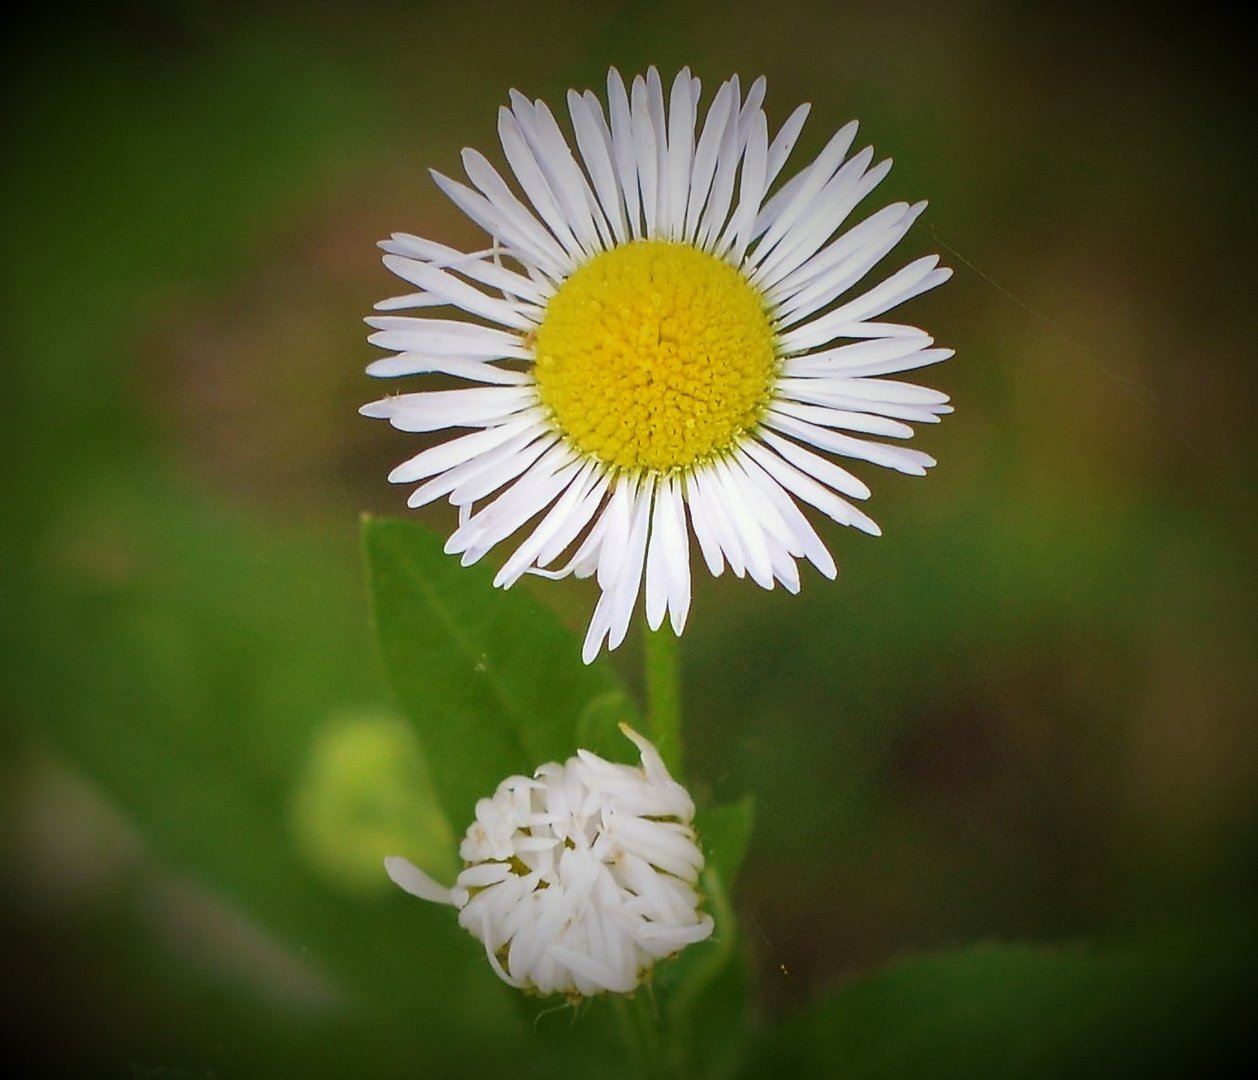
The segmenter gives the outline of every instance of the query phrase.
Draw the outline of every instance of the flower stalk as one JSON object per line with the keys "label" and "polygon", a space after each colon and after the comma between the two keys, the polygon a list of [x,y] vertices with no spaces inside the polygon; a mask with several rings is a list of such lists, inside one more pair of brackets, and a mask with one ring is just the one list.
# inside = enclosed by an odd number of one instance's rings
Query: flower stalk
{"label": "flower stalk", "polygon": [[672,774],[681,775],[681,762],[682,750],[679,653],[679,640],[667,625],[653,631],[644,622],[644,660],[647,706],[647,725],[649,736]]}

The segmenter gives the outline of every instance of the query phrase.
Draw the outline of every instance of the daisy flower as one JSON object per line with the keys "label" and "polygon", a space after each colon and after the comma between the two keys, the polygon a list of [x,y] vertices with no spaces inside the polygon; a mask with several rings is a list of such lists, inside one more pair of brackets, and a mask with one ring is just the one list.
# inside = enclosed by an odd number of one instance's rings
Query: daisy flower
{"label": "daisy flower", "polygon": [[423,309],[417,317],[386,314],[368,319],[372,343],[395,353],[366,368],[374,376],[446,375],[472,385],[387,396],[359,410],[404,431],[452,433],[391,471],[390,481],[417,484],[407,503],[414,508],[445,497],[460,513],[445,549],[469,565],[518,532],[523,537],[498,571],[494,584],[509,587],[525,573],[596,578],[601,591],[584,643],[583,660],[622,643],[645,580],[645,615],[654,630],[668,617],[676,634],[683,630],[691,599],[691,535],[708,570],[799,591],[801,558],[832,579],[836,564],[801,507],[876,536],[881,530],[853,503],[871,492],[836,456],[921,476],[935,461],[923,452],[891,443],[951,410],[943,393],[885,376],[935,363],[953,355],[918,328],[876,320],[885,311],[947,280],[936,255],[918,259],[871,286],[864,279],[914,223],[926,204],[892,203],[844,230],[849,215],[891,168],[868,148],[849,156],[858,125],[842,126],[810,164],[778,183],[810,107],[800,105],[770,139],[761,77],[743,94],[737,76],[722,84],[702,115],[699,80],[683,69],[666,93],[654,68],[627,87],[614,68],[608,75],[606,108],[592,91],[567,95],[576,152],[549,107],[513,91],[499,114],[498,133],[516,188],[476,149],[462,152],[468,185],[433,172],[437,185],[491,238],[491,246],[469,254],[405,233],[382,243],[385,266],[417,290],[377,304],[377,311]]}
{"label": "daisy flower", "polygon": [[711,935],[713,918],[699,911],[698,877],[705,863],[691,824],[695,808],[687,791],[670,776],[653,745],[624,724],[621,730],[640,750],[641,767],[611,763],[583,749],[565,763],[540,765],[533,777],[513,776],[501,782],[492,798],[481,798],[460,849],[465,866],[450,890],[401,857],[386,858],[386,870],[397,885],[420,898],[457,907],[461,925],[482,943],[495,974],[512,986],[541,994],[563,993],[573,997],[634,990],[657,961]]}

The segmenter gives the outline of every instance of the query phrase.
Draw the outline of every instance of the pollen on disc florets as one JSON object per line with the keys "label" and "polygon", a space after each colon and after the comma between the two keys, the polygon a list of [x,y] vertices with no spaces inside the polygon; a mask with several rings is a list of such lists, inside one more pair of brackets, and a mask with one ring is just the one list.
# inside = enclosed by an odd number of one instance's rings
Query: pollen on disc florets
{"label": "pollen on disc florets", "polygon": [[687,244],[651,240],[634,242],[603,252],[576,270],[549,301],[535,340],[535,372],[542,400],[550,410],[556,427],[581,451],[620,469],[668,471],[687,467],[732,447],[743,432],[754,429],[768,404],[777,366],[773,332],[761,295],[734,266]]}

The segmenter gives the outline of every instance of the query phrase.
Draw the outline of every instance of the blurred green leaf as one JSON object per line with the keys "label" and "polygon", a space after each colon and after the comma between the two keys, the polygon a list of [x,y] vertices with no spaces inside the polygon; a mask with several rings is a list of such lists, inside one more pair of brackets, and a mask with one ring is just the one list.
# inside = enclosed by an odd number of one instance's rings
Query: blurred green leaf
{"label": "blurred green leaf", "polygon": [[611,761],[623,761],[631,759],[636,763],[637,752],[620,729],[620,724],[625,722],[636,729],[641,726],[636,705],[624,691],[616,690],[592,699],[581,713],[577,721],[576,746],[593,752]]}
{"label": "blurred green leaf", "polygon": [[984,945],[952,953],[915,958],[894,965],[819,1002],[762,1039],[749,1074],[807,1077],[838,1075],[848,1078],[1032,1078],[1199,1075],[1239,1046],[1234,1013],[1242,969],[1234,959],[1219,966],[1165,951],[1111,951]]}
{"label": "blurred green leaf", "polygon": [[442,551],[442,540],[422,526],[398,520],[365,518],[362,532],[377,633],[385,669],[400,704],[419,731],[438,795],[456,831],[471,820],[476,800],[490,795],[508,775],[531,774],[540,763],[565,760],[575,752],[578,724],[591,702],[618,691],[607,666],[581,664],[579,640],[554,615],[521,590],[493,590],[491,569],[481,566],[464,567]]}
{"label": "blurred green leaf", "polygon": [[[379,699],[383,690],[371,679],[370,642],[346,552],[297,533],[268,537],[216,516],[157,483],[115,486],[66,508],[61,543],[47,545],[27,576],[14,580],[5,597],[17,619],[6,621],[7,695],[17,717],[80,768],[138,831],[157,871],[173,872],[192,900],[166,903],[175,919],[192,903],[208,904],[216,920],[250,925],[255,939],[299,973],[297,1003],[284,1002],[300,1020],[319,1026],[329,1067],[378,1040],[377,1076],[410,1074],[423,1053],[438,1064],[467,1051],[469,1038],[488,1063],[510,1058],[524,1032],[476,942],[460,929],[449,911],[391,890],[370,899],[332,887],[300,837],[316,822],[299,821],[306,768],[325,725]],[[221,950],[243,969],[230,983],[233,997],[268,1016],[268,976],[241,947]],[[276,1044],[235,1042],[210,1059],[223,1065],[265,1062],[284,1054],[276,1022],[270,1025]],[[438,1032],[449,1041],[431,1048]]]}

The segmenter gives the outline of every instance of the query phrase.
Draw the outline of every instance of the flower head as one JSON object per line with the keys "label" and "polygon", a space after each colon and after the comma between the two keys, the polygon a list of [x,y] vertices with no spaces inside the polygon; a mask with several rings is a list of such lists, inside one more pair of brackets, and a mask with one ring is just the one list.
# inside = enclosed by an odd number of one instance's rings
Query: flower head
{"label": "flower head", "polygon": [[567,95],[577,154],[548,107],[514,92],[499,114],[499,135],[518,193],[480,152],[462,153],[470,186],[433,173],[443,191],[492,237],[492,247],[468,254],[404,233],[383,242],[386,267],[419,290],[378,304],[379,311],[449,307],[469,318],[378,316],[371,342],[396,353],[367,367],[377,377],[443,373],[475,385],[389,396],[360,410],[411,432],[468,430],[424,450],[392,471],[391,481],[419,484],[407,501],[414,508],[444,497],[459,509],[459,523],[445,547],[468,565],[528,525],[528,532],[494,578],[504,588],[524,574],[595,576],[602,591],[584,643],[584,660],[622,642],[643,585],[648,625],[683,631],[691,597],[690,534],[709,570],[799,591],[801,557],[832,579],[836,564],[799,505],[877,536],[879,527],[848,500],[868,497],[867,485],[832,459],[836,455],[919,475],[935,462],[924,453],[878,440],[910,437],[910,422],[934,422],[951,409],[944,393],[882,376],[929,365],[952,355],[915,327],[876,321],[878,315],[950,277],[935,255],[916,260],[873,286],[849,296],[911,226],[926,204],[892,203],[842,232],[847,216],[890,170],[868,148],[848,158],[857,124],[843,126],[812,162],[782,184],[776,183],[809,110],[799,106],[770,142],[760,78],[743,94],[736,76],[720,86],[700,124],[700,83],[683,69],[667,95],[655,68],[627,88],[615,69],[608,75],[607,112],[592,91]]}
{"label": "flower head", "polygon": [[542,764],[532,777],[512,776],[501,783],[492,797],[480,799],[460,849],[465,865],[453,889],[445,889],[403,858],[387,858],[386,869],[395,883],[418,897],[457,906],[460,924],[483,943],[492,969],[510,985],[542,994],[588,996],[607,991],[628,992],[638,986],[655,962],[711,935],[713,919],[699,911],[698,878],[705,862],[691,824],[695,808],[685,789],[672,779],[651,743],[622,724],[641,754],[641,768],[611,763],[583,749],[565,763]]}

